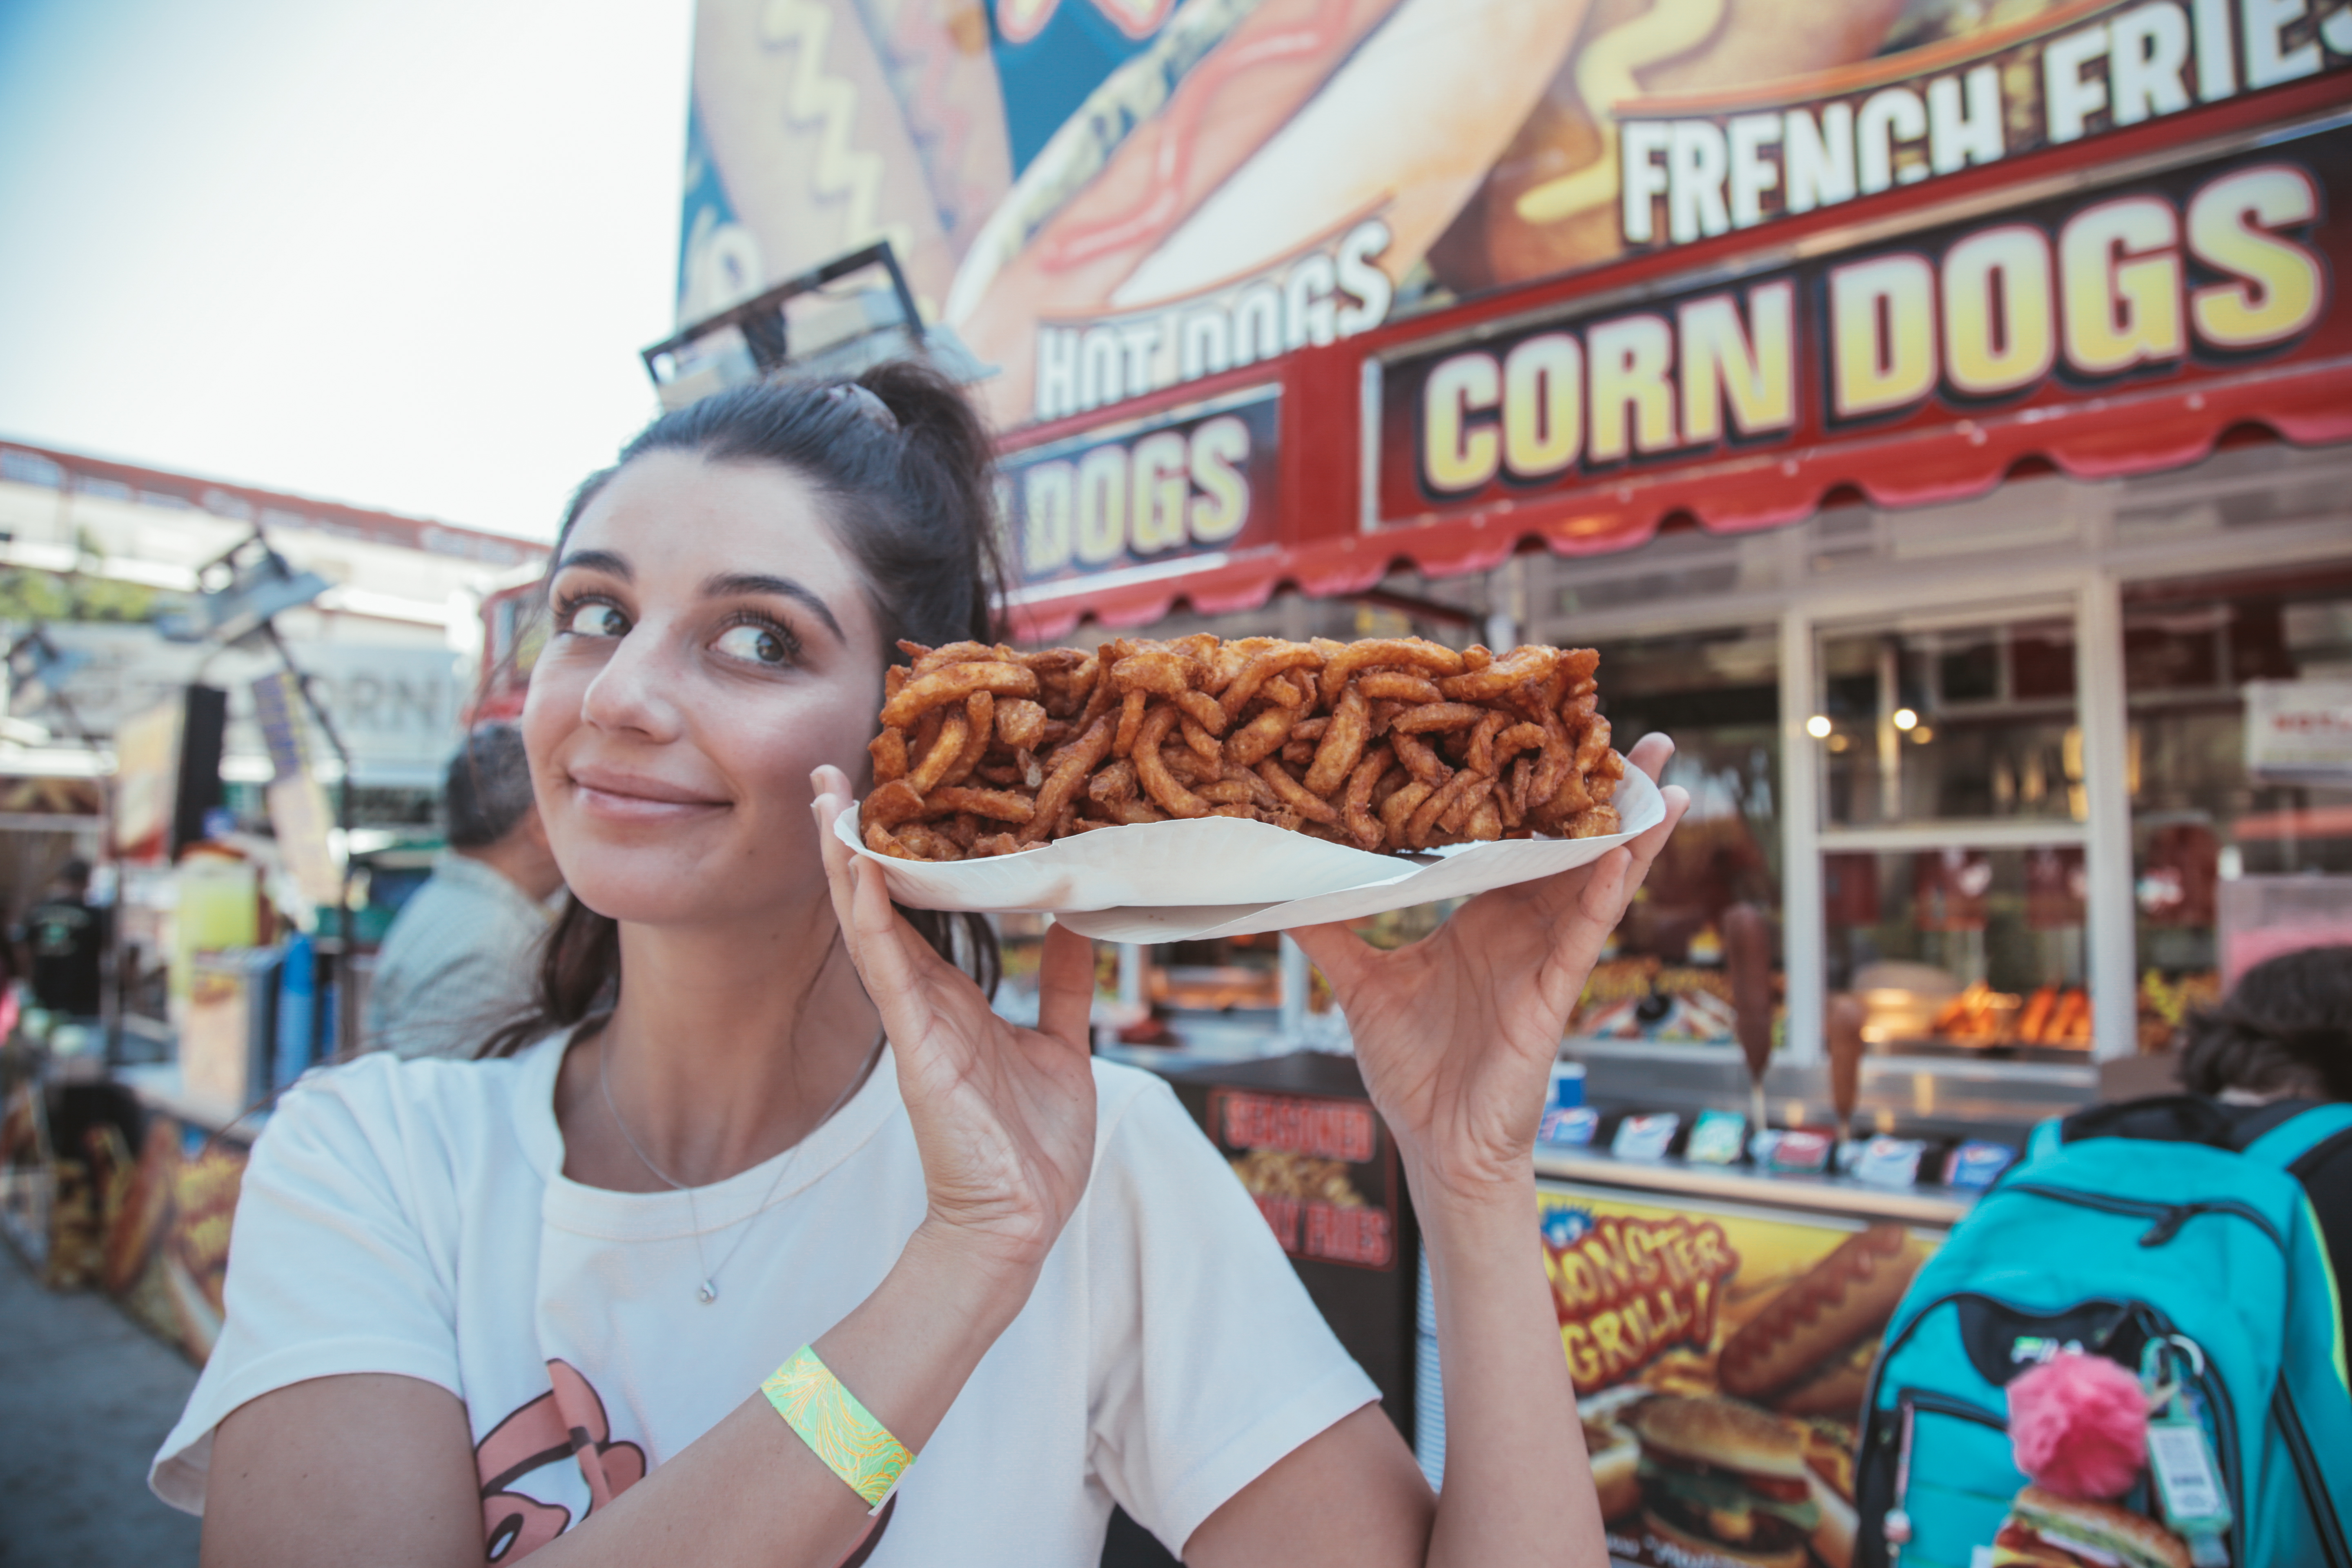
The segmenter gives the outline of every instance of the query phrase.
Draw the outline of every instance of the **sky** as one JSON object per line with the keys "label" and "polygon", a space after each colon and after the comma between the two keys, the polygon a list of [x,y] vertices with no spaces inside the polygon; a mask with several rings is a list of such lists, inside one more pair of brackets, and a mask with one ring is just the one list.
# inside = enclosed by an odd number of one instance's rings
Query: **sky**
{"label": "sky", "polygon": [[656,411],[637,351],[672,331],[692,0],[0,0],[0,437],[526,537],[551,538],[566,493]]}

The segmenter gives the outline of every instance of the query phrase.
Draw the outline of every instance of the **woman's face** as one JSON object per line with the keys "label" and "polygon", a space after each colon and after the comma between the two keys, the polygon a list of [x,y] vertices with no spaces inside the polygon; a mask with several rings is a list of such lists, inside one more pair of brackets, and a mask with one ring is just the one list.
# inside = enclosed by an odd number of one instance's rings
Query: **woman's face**
{"label": "woman's face", "polygon": [[809,808],[811,769],[828,762],[859,778],[878,707],[884,666],[877,629],[856,568],[823,517],[814,489],[789,469],[755,462],[710,462],[692,454],[656,451],[627,465],[608,482],[573,527],[551,584],[551,637],[532,671],[522,725],[540,809],[567,884],[592,910],[626,922],[667,925],[737,921],[763,910],[804,907],[827,896]]}

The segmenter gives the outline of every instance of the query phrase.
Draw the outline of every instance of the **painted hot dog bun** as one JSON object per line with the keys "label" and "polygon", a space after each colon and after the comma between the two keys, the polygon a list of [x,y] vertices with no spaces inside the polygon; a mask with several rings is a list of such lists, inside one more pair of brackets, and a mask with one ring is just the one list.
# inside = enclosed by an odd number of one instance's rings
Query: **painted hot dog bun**
{"label": "painted hot dog bun", "polygon": [[1447,239],[1440,275],[1457,288],[1502,285],[1598,264],[1622,253],[1615,109],[1650,94],[1732,89],[1796,78],[1872,57],[1903,7],[1900,0],[1873,0],[1832,8],[1788,0],[1599,0],[1575,48],[1497,162],[1481,196],[1482,243]]}
{"label": "painted hot dog bun", "polygon": [[1727,1394],[1764,1402],[1884,1327],[1926,1256],[1903,1226],[1885,1222],[1853,1236],[1770,1301],[1725,1343],[1717,1362],[1719,1384]]}

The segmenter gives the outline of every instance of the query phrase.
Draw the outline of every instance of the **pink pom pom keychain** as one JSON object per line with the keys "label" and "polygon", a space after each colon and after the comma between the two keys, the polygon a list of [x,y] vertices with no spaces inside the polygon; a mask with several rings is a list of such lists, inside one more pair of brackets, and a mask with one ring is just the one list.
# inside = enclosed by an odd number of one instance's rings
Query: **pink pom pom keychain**
{"label": "pink pom pom keychain", "polygon": [[2008,1385],[2010,1429],[2017,1466],[2041,1488],[2074,1498],[2094,1500],[2114,1499],[2127,1491],[2147,1461],[2147,1396],[2136,1374],[2103,1357],[2069,1351],[2020,1376]]}

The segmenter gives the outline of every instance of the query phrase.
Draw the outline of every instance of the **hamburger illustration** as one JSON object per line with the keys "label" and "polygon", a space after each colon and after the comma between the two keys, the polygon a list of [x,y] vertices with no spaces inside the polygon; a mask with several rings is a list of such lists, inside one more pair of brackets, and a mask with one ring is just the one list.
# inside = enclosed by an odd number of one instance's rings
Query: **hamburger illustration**
{"label": "hamburger illustration", "polygon": [[1703,1561],[1710,1557],[1748,1568],[1806,1568],[1809,1543],[1821,1520],[1806,1468],[1801,1435],[1794,1426],[1743,1403],[1713,1396],[1652,1399],[1627,1417],[1643,1445],[1640,1471],[1645,1528],[1664,1543]]}
{"label": "hamburger illustration", "polygon": [[2152,1520],[2111,1503],[2074,1499],[2032,1485],[2017,1494],[2010,1516],[1995,1537],[1991,1560],[1996,1568],[2190,1568],[2190,1553],[2179,1538]]}

